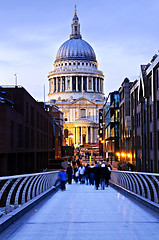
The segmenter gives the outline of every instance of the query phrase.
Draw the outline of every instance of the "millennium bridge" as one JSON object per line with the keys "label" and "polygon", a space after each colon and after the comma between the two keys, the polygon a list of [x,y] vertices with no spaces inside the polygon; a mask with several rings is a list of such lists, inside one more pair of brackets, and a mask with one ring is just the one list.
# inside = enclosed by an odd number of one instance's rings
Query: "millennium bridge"
{"label": "millennium bridge", "polygon": [[33,240],[37,239],[56,240],[108,240],[155,240],[159,239],[159,174],[134,172],[119,171],[111,170],[111,176],[110,185],[104,189],[95,190],[94,186],[76,183],[73,182],[71,185],[66,184],[66,191],[61,191],[59,184],[54,187],[58,175],[58,171],[54,171],[34,174],[30,174],[5,177],[0,177],[0,239]]}

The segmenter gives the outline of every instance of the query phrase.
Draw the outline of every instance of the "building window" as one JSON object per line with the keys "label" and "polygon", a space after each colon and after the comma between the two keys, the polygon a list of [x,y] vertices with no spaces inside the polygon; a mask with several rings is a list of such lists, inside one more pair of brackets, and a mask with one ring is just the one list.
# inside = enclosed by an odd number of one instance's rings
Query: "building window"
{"label": "building window", "polygon": [[26,103],[26,123],[28,123],[29,115],[29,105],[27,101]]}
{"label": "building window", "polygon": [[29,130],[26,126],[25,129],[25,147],[29,147]]}
{"label": "building window", "polygon": [[65,63],[65,66],[67,66],[67,63]]}
{"label": "building window", "polygon": [[78,65],[80,65],[80,62],[78,62]]}
{"label": "building window", "polygon": [[82,109],[80,110],[81,118],[86,118],[86,109]]}
{"label": "building window", "polygon": [[150,148],[152,151],[152,132],[150,132]]}
{"label": "building window", "polygon": [[34,148],[34,130],[32,128],[31,133],[31,147]]}
{"label": "building window", "polygon": [[159,87],[159,81],[158,72],[158,68],[155,72],[155,81],[157,85],[157,90]]}
{"label": "building window", "polygon": [[149,110],[150,118],[150,122],[152,122],[152,105],[150,105]]}
{"label": "building window", "polygon": [[13,147],[14,147],[14,123],[15,122],[11,121],[11,125],[10,136],[10,146]]}
{"label": "building window", "polygon": [[159,119],[159,101],[157,101],[157,119]]}
{"label": "building window", "polygon": [[68,78],[67,83],[67,88],[69,91],[70,87],[70,78]]}
{"label": "building window", "polygon": [[151,77],[149,77],[148,80],[148,85],[149,97],[151,94]]}
{"label": "building window", "polygon": [[18,147],[23,147],[23,128],[22,124],[18,124]]}
{"label": "building window", "polygon": [[91,90],[92,90],[92,79],[89,78],[88,83],[88,89]]}
{"label": "building window", "polygon": [[88,66],[88,63],[86,63],[86,66]]}
{"label": "building window", "polygon": [[74,65],[76,65],[75,61],[73,64]]}
{"label": "building window", "polygon": [[84,65],[84,63],[81,64]]}

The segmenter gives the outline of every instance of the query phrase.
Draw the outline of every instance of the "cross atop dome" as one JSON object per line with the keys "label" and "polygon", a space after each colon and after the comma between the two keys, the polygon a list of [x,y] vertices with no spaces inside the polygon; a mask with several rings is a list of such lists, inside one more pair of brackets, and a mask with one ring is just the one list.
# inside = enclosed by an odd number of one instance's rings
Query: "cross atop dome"
{"label": "cross atop dome", "polygon": [[76,4],[75,6],[75,12],[74,16],[77,16]]}
{"label": "cross atop dome", "polygon": [[74,15],[73,19],[73,23],[71,24],[71,28],[72,32],[71,33],[70,38],[77,38],[75,39],[79,38],[83,38],[82,37],[80,33],[80,27],[79,20],[77,16],[77,12],[76,5],[75,6]]}

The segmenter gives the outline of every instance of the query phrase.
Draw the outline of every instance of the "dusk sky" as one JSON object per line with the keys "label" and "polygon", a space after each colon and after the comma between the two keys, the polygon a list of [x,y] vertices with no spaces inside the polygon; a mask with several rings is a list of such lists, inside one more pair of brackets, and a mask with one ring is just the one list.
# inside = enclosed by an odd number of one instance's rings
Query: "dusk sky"
{"label": "dusk sky", "polygon": [[74,14],[74,6],[77,5],[77,13],[80,22],[82,38],[88,42],[94,48],[99,66],[99,70],[102,70],[105,76],[105,91],[106,96],[110,91],[118,90],[125,77],[127,77],[132,81],[139,78],[140,70],[140,65],[149,63],[153,55],[159,52],[159,0],[133,0],[129,1],[125,0],[69,0],[62,0],[58,1],[52,0],[6,0],[0,2],[0,85],[15,85],[15,79],[14,74],[17,73],[18,85],[22,85],[36,100],[43,100],[44,84],[46,91],[46,97],[48,92],[48,82],[47,78],[49,71],[53,70],[53,63],[55,60],[58,49],[70,36],[72,19]]}

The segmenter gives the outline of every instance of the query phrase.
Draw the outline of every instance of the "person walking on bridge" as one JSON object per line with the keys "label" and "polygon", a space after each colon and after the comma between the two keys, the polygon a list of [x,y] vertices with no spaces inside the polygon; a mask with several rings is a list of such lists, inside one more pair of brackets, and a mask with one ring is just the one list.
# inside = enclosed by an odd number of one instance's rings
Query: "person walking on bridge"
{"label": "person walking on bridge", "polygon": [[60,181],[61,185],[61,190],[64,191],[66,190],[65,184],[66,182],[66,172],[64,168],[62,167],[59,172],[58,175],[58,180]]}
{"label": "person walking on bridge", "polygon": [[69,161],[68,163],[67,172],[68,180],[68,184],[71,184],[72,182],[72,176],[73,172],[72,167]]}

